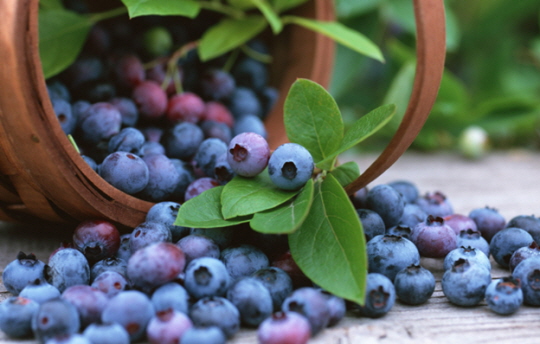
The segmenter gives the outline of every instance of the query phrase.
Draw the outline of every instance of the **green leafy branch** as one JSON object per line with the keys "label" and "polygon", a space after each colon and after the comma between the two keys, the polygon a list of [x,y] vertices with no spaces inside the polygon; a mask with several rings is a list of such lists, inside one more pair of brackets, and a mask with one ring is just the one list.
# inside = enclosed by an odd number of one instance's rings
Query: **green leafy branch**
{"label": "green leafy branch", "polygon": [[274,186],[266,171],[253,178],[235,177],[225,185],[211,189],[184,203],[180,209],[175,224],[188,227],[203,228],[228,227],[232,231],[237,224],[248,223],[254,231],[269,234],[288,234],[291,254],[301,269],[314,283],[335,294],[358,303],[363,303],[367,265],[364,234],[357,214],[344,188],[361,174],[355,162],[336,165],[337,156],[365,139],[387,123],[395,113],[395,105],[384,105],[372,111],[357,121],[349,130],[345,131],[340,111],[331,95],[321,86],[309,80],[299,79],[292,85],[285,102],[284,115],[285,127],[289,140],[302,145],[310,151],[320,172],[299,191],[283,191]]}

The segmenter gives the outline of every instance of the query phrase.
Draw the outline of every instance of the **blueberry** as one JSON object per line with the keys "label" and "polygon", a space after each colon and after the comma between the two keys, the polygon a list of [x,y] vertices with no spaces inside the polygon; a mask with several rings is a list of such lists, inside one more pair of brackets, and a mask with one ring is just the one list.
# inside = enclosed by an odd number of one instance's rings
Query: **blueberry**
{"label": "blueberry", "polygon": [[399,224],[413,228],[419,223],[424,222],[428,216],[421,207],[414,203],[406,203],[403,210],[403,213],[399,221]]}
{"label": "blueberry", "polygon": [[491,272],[491,263],[488,257],[483,252],[472,247],[465,247],[461,246],[449,252],[444,259],[443,266],[445,271],[451,269],[455,262],[459,259],[464,259],[468,260],[470,264],[479,264],[483,266]]}
{"label": "blueberry", "polygon": [[73,113],[72,108],[69,102],[63,99],[57,98],[52,98],[51,101],[55,114],[59,122],[61,127],[65,134],[72,134],[77,126],[77,117]]}
{"label": "blueberry", "polygon": [[112,257],[116,254],[120,245],[120,234],[115,225],[110,222],[101,220],[87,220],[79,223],[74,231],[73,240],[74,247],[84,254],[88,261],[93,263],[102,259]]}
{"label": "blueberry", "polygon": [[205,297],[199,300],[191,307],[190,314],[194,326],[201,327],[217,326],[222,330],[226,337],[230,339],[234,334],[238,332],[240,327],[240,314],[237,308],[229,301],[225,298],[217,296],[212,296],[210,297]]}
{"label": "blueberry", "polygon": [[99,174],[103,179],[116,188],[128,194],[133,195],[147,188],[150,180],[150,172],[149,167],[146,162],[142,158],[135,154],[126,152],[118,151],[110,154],[104,159],[99,168]]}
{"label": "blueberry", "polygon": [[124,97],[116,97],[108,101],[112,104],[117,107],[121,115],[122,119],[122,125],[125,127],[133,127],[137,124],[139,116],[138,110],[136,105],[132,99]]}
{"label": "blueberry", "polygon": [[66,85],[62,82],[58,80],[50,80],[52,81],[47,81],[47,88],[48,94],[51,99],[57,98],[62,99],[68,102],[72,101],[71,100],[71,96],[69,90]]}
{"label": "blueberry", "polygon": [[280,311],[284,300],[292,293],[293,289],[292,279],[285,271],[277,267],[269,267],[258,270],[252,274],[252,276],[262,282],[264,286],[268,289],[272,298],[274,312]]}
{"label": "blueberry", "polygon": [[61,298],[56,298],[42,303],[34,314],[31,322],[32,330],[36,339],[43,343],[56,336],[74,334],[78,332],[80,328],[80,321],[78,312],[75,306],[68,301]]}
{"label": "blueberry", "polygon": [[202,177],[195,180],[189,184],[185,191],[184,200],[187,201],[199,195],[205,191],[220,185],[218,181],[212,178],[208,177]]}
{"label": "blueberry", "polygon": [[122,119],[119,111],[114,105],[104,102],[99,102],[89,106],[82,116],[83,118],[79,125],[80,136],[82,141],[91,145],[95,145],[106,142],[112,137],[120,132]]}
{"label": "blueberry", "polygon": [[130,290],[122,292],[110,299],[102,313],[101,322],[108,323],[114,322],[120,324],[128,333],[131,341],[135,341],[143,338],[148,323],[155,313],[150,299],[142,292],[134,290]]}
{"label": "blueberry", "polygon": [[[179,180],[172,194],[171,198],[175,200],[179,201],[183,200],[188,186],[195,180],[195,176],[193,166],[189,163],[183,161],[179,159],[170,159],[177,171],[179,175]],[[184,235],[184,232],[178,234],[176,230],[173,230],[173,235],[177,238],[179,234]]]}
{"label": "blueberry", "polygon": [[111,137],[108,143],[108,149],[109,153],[121,151],[135,154],[139,154],[140,149],[145,142],[145,138],[142,132],[135,128],[131,127],[127,127],[122,129],[119,133]]}
{"label": "blueberry", "polygon": [[154,290],[151,296],[151,301],[154,307],[155,312],[159,312],[164,311],[168,309],[172,309],[175,311],[187,314],[188,312],[189,300],[189,296],[185,288],[179,284],[174,282],[170,282],[165,284],[164,284]]}
{"label": "blueberry", "polygon": [[230,284],[230,277],[226,267],[223,262],[215,258],[209,257],[203,257],[192,260],[185,269],[185,278],[184,285],[189,294],[196,299],[199,299],[208,296],[224,296]]}
{"label": "blueberry", "polygon": [[425,213],[437,217],[444,217],[450,215],[454,213],[452,204],[450,202],[447,198],[446,195],[439,191],[429,192],[422,196],[418,198],[416,202]]}
{"label": "blueberry", "polygon": [[346,303],[344,299],[332,294],[325,290],[319,289],[321,293],[326,299],[327,305],[330,313],[330,317],[329,322],[327,326],[330,327],[337,325],[345,315],[346,311]]}
{"label": "blueberry", "polygon": [[380,215],[376,212],[372,210],[368,209],[355,209],[360,219],[365,237],[366,238],[366,242],[370,240],[376,236],[385,234],[385,224],[383,220]]}
{"label": "blueberry", "polygon": [[186,123],[197,123],[202,120],[205,110],[205,105],[203,100],[199,96],[194,93],[188,92],[177,94],[169,98],[166,114],[167,119],[172,123],[177,123],[181,122]]}
{"label": "blueberry", "polygon": [[521,247],[528,246],[534,241],[532,236],[526,231],[520,228],[514,227],[507,227],[495,234],[491,240],[490,245],[490,252],[494,260],[501,266],[508,269],[512,254]]}
{"label": "blueberry", "polygon": [[141,147],[139,151],[139,156],[142,157],[153,154],[158,154],[165,155],[166,153],[165,147],[160,143],[159,142],[147,141]]}
{"label": "blueberry", "polygon": [[235,240],[239,232],[230,229],[233,227],[219,227],[215,228],[191,228],[191,234],[196,234],[205,236],[213,240],[217,244],[220,249],[223,249],[231,245]]}
{"label": "blueberry", "polygon": [[390,279],[382,274],[376,273],[368,273],[367,278],[365,297],[364,305],[357,305],[361,315],[372,318],[376,318],[381,317],[387,314],[393,306],[395,302],[396,294],[395,288]]}
{"label": "blueberry", "polygon": [[234,91],[236,86],[236,81],[231,74],[221,69],[212,68],[207,70],[201,75],[200,82],[200,90],[202,95],[205,99],[216,100],[221,100],[226,99],[230,97]]}
{"label": "blueberry", "polygon": [[150,221],[145,221],[134,228],[131,233],[129,241],[131,252],[132,254],[136,251],[151,244],[159,242],[171,242],[172,238],[171,232],[167,226],[160,222]]}
{"label": "blueberry", "polygon": [[[476,223],[477,229],[481,232],[483,237],[489,242],[495,234],[504,228],[506,224],[506,219],[495,209],[487,206],[483,208],[478,208],[473,210],[469,213],[469,217]],[[520,226],[509,225],[509,227],[518,227]]]}
{"label": "blueberry", "polygon": [[204,119],[205,121],[222,123],[226,125],[231,129],[234,123],[234,119],[230,111],[225,105],[220,102],[214,101],[208,101],[205,105],[205,112]]}
{"label": "blueberry", "polygon": [[519,263],[524,260],[530,257],[535,256],[540,256],[540,248],[534,240],[529,246],[525,246],[518,249],[513,253],[510,259],[509,264],[509,268],[511,273]]}
{"label": "blueberry", "polygon": [[193,327],[185,331],[180,341],[180,344],[226,344],[226,338],[224,333],[219,327],[215,326],[210,326],[208,327]]}
{"label": "blueberry", "polygon": [[236,81],[238,86],[244,87],[258,91],[263,89],[266,85],[268,80],[268,74],[267,69],[264,63],[249,57],[245,57],[236,63],[232,70],[232,74]]}
{"label": "blueberry", "polygon": [[269,261],[267,256],[258,248],[252,245],[244,244],[242,245],[233,247],[229,247],[221,251],[220,259],[221,259],[226,267],[232,280],[233,281],[239,278],[251,275],[258,270],[269,266]]}
{"label": "blueberry", "polygon": [[425,303],[430,298],[434,291],[435,287],[435,279],[432,273],[428,270],[417,264],[413,264],[399,271],[394,280],[394,284],[397,297],[404,303],[412,305],[417,305]]}
{"label": "blueberry", "polygon": [[262,90],[258,92],[259,99],[262,107],[262,111],[261,118],[265,120],[273,109],[277,102],[279,98],[279,91],[275,88],[271,86],[265,86]]}
{"label": "blueberry", "polygon": [[421,255],[425,257],[436,258],[443,258],[452,250],[457,248],[457,237],[453,229],[444,224],[444,220],[442,218],[429,215],[425,222],[420,223],[414,227],[411,238],[417,247]]}
{"label": "blueberry", "polygon": [[92,344],[89,339],[84,336],[80,334],[68,334],[56,336],[47,340],[44,344]]}
{"label": "blueberry", "polygon": [[118,250],[115,256],[122,259],[126,261],[128,261],[130,256],[131,256],[131,248],[130,243],[131,233],[125,233],[120,236],[120,245]]}
{"label": "blueberry", "polygon": [[113,57],[112,65],[112,69],[111,71],[115,81],[120,87],[131,90],[142,82],[145,78],[145,73],[143,64],[139,57],[134,54],[129,53],[118,55]]}
{"label": "blueberry", "polygon": [[200,125],[206,139],[211,138],[215,138],[220,140],[227,144],[229,143],[232,138],[233,134],[232,130],[226,123],[220,122],[213,120],[204,120]]}
{"label": "blueberry", "polygon": [[198,148],[204,139],[204,134],[201,128],[195,124],[188,122],[183,122],[175,125],[168,131],[166,133],[163,140],[163,144],[167,152],[167,155],[171,158],[178,158],[186,161],[192,158],[198,150]]}
{"label": "blueberry", "polygon": [[491,281],[490,270],[479,264],[472,264],[466,259],[461,258],[454,262],[451,268],[444,273],[441,281],[443,293],[452,304],[465,307],[474,306],[480,303],[484,298],[486,289]]}
{"label": "blueberry", "polygon": [[258,175],[267,167],[270,151],[267,141],[260,135],[255,133],[246,132],[233,137],[229,144],[227,159],[232,170],[237,174],[244,177],[252,177]]}
{"label": "blueberry", "polygon": [[296,312],[306,317],[310,324],[311,330],[311,334],[315,335],[328,326],[330,319],[330,311],[325,297],[318,289],[310,287],[303,287],[293,291],[284,301],[282,305],[282,310],[285,312]]}
{"label": "blueberry", "polygon": [[175,166],[167,156],[160,154],[150,154],[148,155],[144,155],[142,158],[148,167],[149,177],[147,185],[138,195],[142,198],[149,201],[156,202],[167,201],[171,197],[175,190],[175,188],[179,181],[180,176]]}
{"label": "blueberry", "polygon": [[106,294],[100,290],[87,285],[76,285],[68,288],[62,293],[61,298],[69,302],[76,307],[80,318],[80,323],[81,329],[83,329],[90,324],[95,322],[100,321],[102,313],[109,300]]}
{"label": "blueberry", "polygon": [[397,273],[408,266],[420,263],[420,253],[414,244],[409,240],[400,236],[378,235],[369,241],[366,248],[368,257],[368,264],[369,272],[376,272],[384,275],[393,281]]}
{"label": "blueberry", "polygon": [[534,256],[524,260],[516,266],[512,274],[512,278],[520,280],[524,303],[531,306],[540,306],[540,257]]}
{"label": "blueberry", "polygon": [[82,84],[78,87],[73,90],[74,99],[81,100],[86,100],[92,103],[104,102],[108,102],[110,99],[115,97],[117,93],[117,90],[114,84],[108,80],[104,79],[99,79],[97,80],[91,80],[86,82]]}
{"label": "blueberry", "polygon": [[2,280],[5,287],[12,295],[17,296],[24,287],[37,279],[41,279],[44,277],[43,270],[44,272],[45,263],[37,259],[37,257],[33,254],[26,254],[22,252],[19,252],[16,259],[10,262],[4,269],[2,273]]}
{"label": "blueberry", "polygon": [[461,231],[465,231],[470,229],[475,231],[478,230],[476,224],[473,219],[468,216],[460,214],[453,214],[443,217],[445,224],[452,228],[458,237]]}
{"label": "blueberry", "polygon": [[89,339],[92,344],[129,344],[130,340],[129,335],[124,327],[123,327],[118,323],[114,322],[104,323],[98,322],[90,324],[83,332],[83,335]]}
{"label": "blueberry", "polygon": [[34,315],[38,311],[39,305],[38,303],[30,299],[20,296],[12,296],[3,300],[0,304],[0,330],[6,334],[9,338],[22,338],[31,337],[33,333],[31,326],[31,322]]}
{"label": "blueberry", "polygon": [[309,151],[299,144],[291,143],[285,143],[277,148],[272,154],[268,162],[268,172],[271,180],[278,188],[286,190],[296,190],[302,187],[312,177],[314,166],[313,159]]}
{"label": "blueberry", "polygon": [[400,236],[405,238],[409,240],[411,240],[412,230],[412,228],[406,225],[402,224],[388,228],[385,232],[385,235],[389,235]]}
{"label": "blueberry", "polygon": [[227,150],[227,145],[222,140],[215,138],[208,138],[203,141],[200,145],[194,157],[194,159],[198,167],[202,169],[205,174],[210,177],[213,177],[217,160],[221,155],[226,154]]}
{"label": "blueberry", "polygon": [[101,291],[107,295],[107,297],[111,298],[127,288],[129,284],[125,276],[115,271],[103,271],[94,278],[91,286]]}
{"label": "blueberry", "polygon": [[523,302],[523,294],[520,281],[510,276],[501,278],[491,281],[491,282],[486,289],[485,296],[486,303],[491,310],[498,314],[507,315],[515,313],[519,308]]}
{"label": "blueberry", "polygon": [[53,255],[49,260],[45,273],[47,281],[54,286],[61,292],[74,285],[88,285],[90,282],[90,269],[88,261],[82,253],[76,249],[72,248],[64,248]]}
{"label": "blueberry", "polygon": [[212,239],[207,237],[203,235],[193,234],[189,234],[178,241],[176,244],[181,248],[185,255],[186,259],[186,265],[194,259],[202,257],[220,258],[220,250],[218,246]]}
{"label": "blueberry", "polygon": [[296,312],[277,312],[262,322],[257,331],[257,337],[260,344],[279,344],[283,343],[298,344],[307,344],[311,336],[311,329],[310,324],[306,317]]}
{"label": "blueberry", "polygon": [[259,100],[257,96],[254,91],[248,88],[244,87],[237,87],[232,93],[227,102],[228,107],[235,118],[239,118],[244,115],[253,115],[260,116],[262,111],[261,105]]}
{"label": "blueberry", "polygon": [[236,306],[240,314],[240,318],[242,323],[248,326],[257,327],[261,322],[272,314],[273,308],[272,298],[269,291],[260,280],[252,277],[244,277],[237,280],[227,291],[227,299]]}
{"label": "blueberry", "polygon": [[147,120],[155,120],[163,117],[167,108],[168,100],[166,93],[156,81],[147,80],[139,83],[133,90],[131,97],[137,106],[140,117]]}
{"label": "blueberry", "polygon": [[463,230],[459,233],[457,239],[457,246],[460,247],[462,246],[467,247],[473,247],[481,251],[488,257],[490,256],[490,245],[482,235],[480,231],[471,229]]}
{"label": "blueberry", "polygon": [[518,215],[510,220],[506,226],[507,227],[514,227],[521,228],[528,232],[533,238],[536,242],[540,242],[540,218],[533,215]]}
{"label": "blueberry", "polygon": [[148,340],[152,344],[178,344],[184,333],[193,326],[192,322],[186,314],[170,309],[162,311],[158,311],[155,316],[151,318],[147,326],[146,332]]}
{"label": "blueberry", "polygon": [[159,222],[167,226],[171,233],[171,241],[175,243],[179,240],[185,236],[189,234],[190,229],[186,227],[174,225],[181,205],[180,203],[168,201],[160,202],[153,205],[148,211],[145,220],[147,222]]}
{"label": "blueberry", "polygon": [[368,191],[367,202],[366,206],[380,215],[384,222],[387,228],[397,225],[402,217],[405,205],[405,200],[397,190],[386,184],[380,184],[375,186]]}
{"label": "blueberry", "polygon": [[221,183],[224,184],[231,180],[235,175],[235,173],[231,167],[228,161],[227,156],[227,152],[226,152],[218,157],[217,157],[214,169],[214,173],[213,175],[216,180]]}
{"label": "blueberry", "polygon": [[117,273],[123,276],[127,276],[127,261],[121,258],[115,257],[106,258],[95,263],[91,268],[91,281],[93,281],[101,274],[108,271]]}
{"label": "blueberry", "polygon": [[236,119],[232,129],[232,133],[234,136],[238,135],[242,133],[251,132],[255,133],[265,138],[268,136],[266,128],[263,121],[259,117],[255,115],[246,114]]}
{"label": "blueberry", "polygon": [[144,291],[149,292],[155,288],[173,280],[184,270],[185,264],[185,259],[183,251],[177,246],[171,243],[165,242],[158,242],[142,248],[133,253],[128,262],[127,270],[128,278],[134,287]]}
{"label": "blueberry", "polygon": [[397,180],[387,184],[392,187],[398,191],[402,195],[404,199],[407,203],[414,203],[418,199],[419,195],[419,191],[416,185],[410,181],[404,180]]}
{"label": "blueberry", "polygon": [[98,165],[94,159],[90,157],[85,155],[81,155],[81,156],[83,159],[90,167],[93,171],[98,172]]}
{"label": "blueberry", "polygon": [[36,279],[35,281],[30,283],[23,288],[19,294],[19,296],[32,300],[40,304],[44,302],[61,296],[60,291],[55,287],[43,279]]}

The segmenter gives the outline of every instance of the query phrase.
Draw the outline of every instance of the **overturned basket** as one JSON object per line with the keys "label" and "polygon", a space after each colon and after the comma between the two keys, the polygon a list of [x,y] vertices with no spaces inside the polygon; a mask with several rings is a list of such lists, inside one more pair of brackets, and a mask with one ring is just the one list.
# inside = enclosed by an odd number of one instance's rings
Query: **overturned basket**
{"label": "overturned basket", "polygon": [[[49,99],[39,57],[38,44],[38,0],[2,0],[0,6],[4,19],[0,29],[0,57],[4,63],[0,67],[0,84],[4,86],[0,92],[0,220],[30,223],[43,222],[62,224],[74,224],[88,218],[101,218],[132,228],[143,222],[147,211],[153,204],[123,193],[107,183],[86,164],[68,140],[58,123]],[[413,91],[405,116],[393,139],[375,162],[355,181],[345,188],[351,193],[368,184],[393,164],[410,145],[421,129],[435,100],[442,75],[445,53],[444,5],[442,0],[414,0],[417,29],[417,67]],[[291,27],[284,37],[279,38],[275,48],[282,53],[276,54],[273,68],[280,71],[279,78],[272,82],[284,95],[296,78],[308,78],[324,86],[329,83],[333,62],[334,44],[329,39],[297,27]],[[283,97],[267,120],[270,145],[275,147],[287,140],[282,119]],[[333,4],[331,0],[312,0],[302,7],[300,15],[325,20],[333,20]]]}

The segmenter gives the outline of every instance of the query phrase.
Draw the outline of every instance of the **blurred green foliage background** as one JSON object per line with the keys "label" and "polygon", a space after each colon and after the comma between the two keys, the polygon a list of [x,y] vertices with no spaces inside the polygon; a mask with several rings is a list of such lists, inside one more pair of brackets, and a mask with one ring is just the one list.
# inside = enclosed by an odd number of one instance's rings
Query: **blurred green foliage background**
{"label": "blurred green foliage background", "polygon": [[[427,122],[413,145],[413,149],[428,151],[444,149],[457,149],[460,136],[467,127],[478,126],[487,131],[491,148],[525,147],[535,149],[540,148],[540,1],[536,0],[445,0],[447,28],[447,48],[446,67],[438,98]],[[392,122],[362,145],[362,149],[379,149],[385,145],[396,130],[407,105],[413,82],[415,65],[415,27],[412,1],[400,0],[336,0],[338,18],[342,23],[363,33],[379,45],[385,54],[386,63],[380,63],[361,56],[349,49],[338,47],[334,72],[330,90],[340,106],[346,120],[351,122],[379,105],[393,103],[398,106],[398,113]]]}

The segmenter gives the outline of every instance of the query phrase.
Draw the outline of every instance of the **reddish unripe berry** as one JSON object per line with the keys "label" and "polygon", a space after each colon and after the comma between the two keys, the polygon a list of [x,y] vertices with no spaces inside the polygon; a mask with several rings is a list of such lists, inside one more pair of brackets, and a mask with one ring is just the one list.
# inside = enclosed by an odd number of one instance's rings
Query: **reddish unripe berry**
{"label": "reddish unripe berry", "polygon": [[245,177],[254,177],[263,171],[267,167],[270,154],[270,150],[267,142],[261,135],[251,132],[245,132],[233,137],[229,144],[228,149],[227,159],[232,170],[239,175]]}
{"label": "reddish unripe berry", "polygon": [[151,344],[178,344],[186,330],[194,326],[188,316],[183,313],[169,309],[168,310],[157,312],[155,317],[152,318],[149,322],[146,330],[148,338]]}
{"label": "reddish unripe berry", "polygon": [[205,120],[209,120],[224,123],[232,128],[234,124],[234,119],[231,113],[226,106],[219,102],[215,101],[208,101],[205,105],[205,109],[203,118]]}
{"label": "reddish unripe berry", "polygon": [[126,54],[113,59],[113,71],[115,79],[119,86],[128,89],[132,89],[141,83],[145,78],[145,71],[141,60],[136,55],[130,54]]}
{"label": "reddish unripe berry", "polygon": [[76,248],[83,253],[90,262],[95,262],[115,255],[119,248],[120,244],[120,234],[117,228],[112,223],[101,220],[88,220],[80,223],[76,228],[73,235],[73,243]]}
{"label": "reddish unripe berry", "polygon": [[444,224],[444,220],[442,218],[429,215],[425,222],[421,222],[414,228],[410,239],[415,243],[421,256],[433,258],[443,258],[451,251],[457,247],[457,236],[453,229]]}
{"label": "reddish unripe berry", "polygon": [[259,343],[264,344],[303,344],[307,343],[311,335],[310,324],[306,318],[298,313],[294,312],[277,312],[262,322],[259,327],[257,332]]}
{"label": "reddish unripe berry", "polygon": [[443,217],[444,223],[453,229],[457,236],[462,230],[466,231],[469,229],[476,231],[477,227],[473,219],[465,215],[459,214],[453,214]]}
{"label": "reddish unripe berry", "polygon": [[153,81],[144,81],[135,87],[132,94],[132,98],[139,109],[139,113],[142,118],[153,120],[161,118],[164,114],[167,108],[168,98],[165,92],[157,82]]}
{"label": "reddish unripe berry", "polygon": [[203,119],[205,109],[205,105],[202,99],[196,94],[189,92],[186,92],[172,96],[169,100],[167,107],[166,116],[169,121],[173,123],[184,122],[196,123]]}

